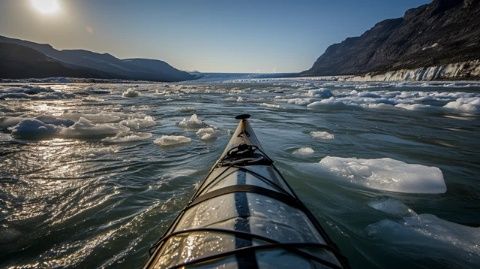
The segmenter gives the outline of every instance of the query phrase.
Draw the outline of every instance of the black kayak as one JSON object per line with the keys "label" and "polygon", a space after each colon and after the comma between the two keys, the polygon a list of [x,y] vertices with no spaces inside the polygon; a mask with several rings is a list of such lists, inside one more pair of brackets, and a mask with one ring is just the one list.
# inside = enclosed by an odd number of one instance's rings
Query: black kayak
{"label": "black kayak", "polygon": [[313,215],[300,200],[274,165],[272,160],[265,154],[248,121],[249,115],[241,115],[236,117],[240,122],[224,152],[204,179],[187,205],[180,213],[161,239],[151,248],[151,257],[144,268],[299,268],[349,268],[347,260],[340,254],[338,249]]}

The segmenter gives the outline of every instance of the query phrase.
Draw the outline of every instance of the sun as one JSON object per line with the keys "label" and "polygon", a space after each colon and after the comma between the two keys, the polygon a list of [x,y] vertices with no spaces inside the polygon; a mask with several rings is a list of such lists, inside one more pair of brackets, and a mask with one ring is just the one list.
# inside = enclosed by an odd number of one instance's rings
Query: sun
{"label": "sun", "polygon": [[58,0],[30,0],[31,4],[34,9],[42,14],[47,15],[52,15],[58,13],[60,10],[60,4]]}

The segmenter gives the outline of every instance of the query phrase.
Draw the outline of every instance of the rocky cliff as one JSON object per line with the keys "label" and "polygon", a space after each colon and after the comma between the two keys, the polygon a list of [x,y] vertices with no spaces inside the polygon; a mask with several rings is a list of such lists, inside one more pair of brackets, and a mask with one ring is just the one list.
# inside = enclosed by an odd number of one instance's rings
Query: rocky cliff
{"label": "rocky cliff", "polygon": [[468,79],[479,78],[478,72],[480,56],[480,0],[434,0],[432,3],[408,10],[402,18],[391,19],[380,22],[359,37],[348,38],[341,43],[332,45],[317,60],[310,69],[300,74],[306,76],[352,75],[364,75],[368,73],[365,77],[381,76],[387,73],[391,74],[390,79],[405,77],[423,79]]}

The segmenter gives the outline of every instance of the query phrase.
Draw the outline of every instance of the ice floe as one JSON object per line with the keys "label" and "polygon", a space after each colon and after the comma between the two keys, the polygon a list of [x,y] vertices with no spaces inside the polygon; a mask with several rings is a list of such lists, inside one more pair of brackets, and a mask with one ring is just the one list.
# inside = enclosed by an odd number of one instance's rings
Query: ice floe
{"label": "ice floe", "polygon": [[215,129],[211,127],[206,127],[208,128],[202,128],[197,131],[196,134],[200,139],[205,141],[214,140],[217,138],[218,133]]}
{"label": "ice floe", "polygon": [[0,99],[19,99],[42,100],[47,100],[66,99],[75,97],[75,95],[71,93],[68,93],[60,91],[53,90],[52,88],[26,85],[20,87],[0,88]]}
{"label": "ice floe", "polygon": [[0,117],[0,130],[6,130],[10,127],[12,127],[16,125],[25,118],[19,117]]}
{"label": "ice floe", "polygon": [[268,108],[280,108],[280,105],[276,104],[265,103],[261,103],[260,105]]}
{"label": "ice floe", "polygon": [[399,217],[413,215],[411,214],[415,214],[414,211],[407,207],[406,205],[399,201],[391,198],[387,198],[385,199],[381,199],[372,201],[368,203],[369,206],[379,211],[395,216]]}
{"label": "ice floe", "polygon": [[[49,115],[42,115],[34,118],[24,117],[6,117],[0,118],[0,129],[11,133],[14,138],[21,139],[28,139],[32,140],[53,138],[55,137],[77,139],[102,139],[106,142],[124,142],[144,140],[150,138],[151,134],[131,131],[152,126],[155,122],[152,117],[148,116],[141,118],[132,118],[118,122],[111,122],[113,117],[107,115],[99,116],[92,116],[95,114],[84,114],[97,121],[96,122],[81,116],[77,117],[70,114],[64,114],[65,117],[56,117]],[[117,121],[121,119],[119,116],[113,119]]]}
{"label": "ice floe", "polygon": [[185,118],[181,121],[178,124],[179,127],[187,129],[198,129],[208,127],[208,124],[207,124],[198,118],[197,114],[193,114],[189,119]]}
{"label": "ice floe", "polygon": [[16,138],[23,139],[43,139],[53,137],[59,130],[57,126],[50,124],[45,123],[37,119],[23,119],[16,125],[10,128],[12,136]]}
{"label": "ice floe", "polygon": [[81,138],[85,139],[104,138],[110,136],[115,136],[121,132],[128,132],[130,128],[119,125],[107,124],[108,123],[100,124],[96,124],[86,118],[80,117],[78,121],[70,127],[61,129],[60,131],[60,135],[67,138]]}
{"label": "ice floe", "polygon": [[480,228],[467,226],[448,221],[431,214],[418,214],[399,201],[390,198],[369,203],[371,207],[395,217],[395,219],[385,219],[367,226],[366,229],[368,236],[375,240],[384,242],[396,249],[400,248],[404,251],[410,252],[421,258],[434,255],[441,259],[447,255],[449,260],[441,261],[443,265],[446,261],[449,265],[448,268],[460,268],[474,266],[480,264],[480,249],[478,244],[480,241]]}
{"label": "ice floe", "polygon": [[161,146],[172,146],[190,143],[192,139],[184,136],[168,135],[164,135],[154,140],[154,143]]}
{"label": "ice floe", "polygon": [[296,149],[292,154],[299,156],[309,156],[313,155],[315,151],[310,147],[303,147]]}
{"label": "ice floe", "polygon": [[326,140],[330,140],[334,139],[334,134],[330,133],[326,131],[313,131],[309,133],[313,138],[318,139]]}
{"label": "ice floe", "polygon": [[311,98],[293,98],[291,99],[287,99],[287,103],[289,104],[302,105],[306,105],[312,102],[313,99]]}
{"label": "ice floe", "polygon": [[475,114],[480,113],[480,97],[472,97],[468,98],[459,98],[454,101],[448,103],[444,106],[445,108],[459,111],[469,113],[473,113]]}
{"label": "ice floe", "polygon": [[156,123],[153,117],[151,116],[146,116],[143,118],[132,118],[120,121],[120,125],[121,124],[130,128],[135,129],[140,129],[150,127],[155,125]]}
{"label": "ice floe", "polygon": [[305,95],[309,97],[325,98],[329,98],[333,96],[332,92],[328,89],[324,88],[322,88],[318,89],[308,90],[306,94]]}
{"label": "ice floe", "polygon": [[130,116],[128,114],[120,112],[101,112],[95,113],[73,112],[67,112],[69,111],[65,112],[61,115],[62,118],[69,119],[74,121],[78,121],[80,118],[84,118],[95,123],[114,123],[119,122],[124,119],[126,119]]}
{"label": "ice floe", "polygon": [[402,108],[402,109],[415,111],[416,110],[428,110],[432,108],[430,105],[416,104],[398,104],[394,106],[397,108]]}
{"label": "ice floe", "polygon": [[123,95],[121,96],[130,98],[137,97],[141,94],[133,88],[129,88],[124,92],[121,94]]}
{"label": "ice floe", "polygon": [[347,158],[333,157],[327,156],[321,160],[319,164],[325,169],[333,174],[350,182],[356,184],[370,188],[395,192],[412,193],[446,193],[446,188],[442,171],[436,167],[432,167],[416,164],[410,164],[400,161],[388,158],[376,159],[367,159]]}
{"label": "ice floe", "polygon": [[[335,106],[339,107],[344,106],[348,106],[359,107],[369,109],[389,109],[396,108],[406,110],[436,111],[452,112],[456,112],[477,114],[480,113],[480,94],[476,93],[443,91],[416,91],[382,90],[360,90],[338,89],[333,91],[331,96],[325,95],[322,97],[315,97],[317,94],[305,94],[312,97],[311,102],[306,106],[311,109]],[[292,102],[301,102],[299,98],[294,98]]]}
{"label": "ice floe", "polygon": [[132,132],[121,132],[116,135],[112,137],[107,137],[102,139],[103,142],[116,143],[125,143],[146,140],[152,137],[152,133]]}

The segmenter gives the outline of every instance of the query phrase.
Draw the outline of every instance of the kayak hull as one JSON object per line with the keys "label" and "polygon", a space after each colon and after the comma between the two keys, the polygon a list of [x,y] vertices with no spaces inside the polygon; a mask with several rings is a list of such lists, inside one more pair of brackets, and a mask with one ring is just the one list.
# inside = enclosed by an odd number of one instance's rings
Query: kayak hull
{"label": "kayak hull", "polygon": [[241,118],[239,124],[225,150],[196,191],[186,207],[175,220],[162,238],[153,248],[153,254],[145,268],[293,268],[348,268],[346,261],[310,212],[299,199],[274,165],[272,160],[265,154],[247,119]]}

